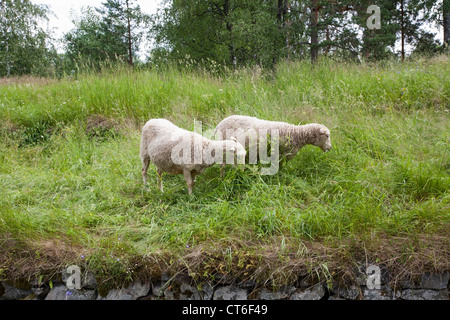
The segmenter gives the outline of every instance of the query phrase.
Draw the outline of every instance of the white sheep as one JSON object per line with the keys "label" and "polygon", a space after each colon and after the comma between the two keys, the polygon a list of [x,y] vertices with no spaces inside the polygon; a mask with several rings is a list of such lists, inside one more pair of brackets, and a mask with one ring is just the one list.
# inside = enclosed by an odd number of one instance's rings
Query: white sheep
{"label": "white sheep", "polygon": [[223,163],[226,156],[226,163],[244,163],[246,152],[243,146],[232,137],[228,140],[215,141],[205,138],[201,134],[180,128],[171,122],[165,119],[151,119],[144,126],[142,130],[140,149],[140,156],[143,164],[142,171],[144,186],[147,182],[147,172],[150,161],[157,167],[157,184],[159,189],[163,192],[162,179],[162,174],[165,172],[171,174],[183,174],[187,184],[190,196],[195,183],[195,177],[207,168],[215,163]]}
{"label": "white sheep", "polygon": [[[308,144],[320,147],[325,153],[331,149],[330,131],[325,125],[313,123],[302,125],[294,125],[283,122],[262,120],[255,117],[244,116],[240,115],[232,115],[221,121],[216,127],[214,133],[216,139],[224,139],[232,135],[244,146],[249,149],[248,155],[249,163],[256,163],[257,158],[256,148],[261,148],[261,142],[266,143],[267,136],[271,136],[276,135],[277,139],[279,156],[289,160],[304,146]],[[259,156],[262,156],[260,151]]]}

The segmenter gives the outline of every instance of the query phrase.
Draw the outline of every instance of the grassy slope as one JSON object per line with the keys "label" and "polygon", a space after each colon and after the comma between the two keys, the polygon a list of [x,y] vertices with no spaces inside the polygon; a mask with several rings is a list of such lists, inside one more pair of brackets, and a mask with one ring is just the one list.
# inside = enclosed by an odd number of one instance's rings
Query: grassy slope
{"label": "grassy slope", "polygon": [[[73,263],[92,268],[101,279],[110,280],[137,277],[138,273],[178,272],[186,271],[192,275],[209,276],[217,272],[281,283],[295,280],[299,274],[309,273],[324,278],[354,278],[350,271],[355,260],[370,261],[390,266],[399,276],[433,268],[449,269],[448,236],[450,204],[449,110],[450,72],[448,59],[444,57],[431,62],[423,61],[402,64],[368,65],[340,64],[324,61],[314,69],[307,63],[281,64],[273,76],[254,70],[241,70],[222,79],[199,72],[109,71],[101,75],[82,75],[76,80],[18,82],[0,86],[1,143],[0,150],[0,276],[11,277],[43,273]],[[293,123],[321,122],[331,128],[333,148],[327,155],[311,145],[306,147],[275,176],[260,176],[247,167],[244,172],[228,169],[226,179],[220,179],[216,165],[198,177],[193,197],[188,196],[182,176],[164,176],[165,194],[156,190],[156,173],[149,169],[150,193],[142,187],[139,155],[140,128],[149,118],[164,117],[187,129],[193,129],[194,119],[203,121],[204,129],[211,128],[229,114],[244,114]],[[107,117],[115,128],[90,130],[98,114]]]}

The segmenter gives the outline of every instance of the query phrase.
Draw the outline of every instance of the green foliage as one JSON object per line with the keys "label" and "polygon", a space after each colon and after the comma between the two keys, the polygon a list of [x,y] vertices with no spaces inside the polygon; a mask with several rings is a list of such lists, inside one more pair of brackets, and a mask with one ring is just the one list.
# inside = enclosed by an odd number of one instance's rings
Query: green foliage
{"label": "green foliage", "polygon": [[66,56],[70,65],[67,66],[68,70],[75,70],[81,64],[90,65],[90,68],[98,67],[101,62],[114,57],[109,57],[103,48],[100,35],[100,17],[89,7],[82,8],[82,16],[77,21],[73,21],[76,27],[76,28],[64,35],[64,39],[66,44]]}
{"label": "green foliage", "polygon": [[100,31],[102,35],[102,45],[107,55],[111,57],[116,56],[121,58],[126,61],[131,65],[137,56],[138,47],[143,35],[143,30],[138,28],[145,26],[148,22],[148,16],[142,13],[139,5],[133,4],[134,0],[107,0],[102,7],[95,9],[101,14],[102,18],[100,25]]}
{"label": "green foliage", "polygon": [[229,0],[223,1],[175,1],[167,2],[165,7],[155,19],[157,23],[152,28],[158,48],[152,58],[153,63],[161,63],[155,59],[160,57],[161,48],[165,49],[171,61],[181,61],[187,57],[199,64],[209,67],[211,61],[227,65],[271,64],[282,57],[277,41],[281,34],[276,22],[276,11],[272,10],[271,1],[246,1],[241,3]]}
{"label": "green foliage", "polygon": [[[447,1],[415,0],[380,1],[376,3],[381,8],[381,30],[369,30],[366,25],[369,15],[366,11],[372,0],[343,0],[339,1],[317,0],[254,0],[241,2],[233,0],[186,1],[170,0],[163,1],[157,14],[151,16],[144,14],[134,0],[108,0],[99,7],[83,7],[79,16],[74,19],[75,28],[64,35],[65,52],[61,55],[56,52],[51,34],[40,27],[39,22],[46,21],[51,13],[45,5],[33,5],[30,1],[1,0],[0,60],[0,77],[26,74],[60,77],[67,75],[74,76],[82,70],[100,70],[106,66],[119,62],[139,67],[143,65],[137,54],[144,39],[152,43],[152,50],[147,53],[147,65],[160,68],[169,64],[175,64],[184,68],[200,66],[214,72],[222,72],[229,68],[258,66],[272,68],[285,59],[295,61],[310,58],[314,63],[320,55],[343,61],[379,61],[399,56],[398,43],[403,36],[406,45],[412,46],[414,55],[435,55],[445,51],[445,46],[434,40],[435,34],[429,31],[424,24],[428,24],[435,28],[445,24],[444,30],[448,30],[448,18]],[[447,38],[450,32],[444,32]]]}
{"label": "green foliage", "polygon": [[49,11],[47,6],[34,4],[28,0],[23,1],[3,0],[0,3],[0,77],[21,75],[28,74],[43,76],[50,76],[55,74],[55,69],[58,68],[59,60],[57,56],[56,51],[50,41],[50,35],[45,32],[39,24],[42,21],[48,20]]}
{"label": "green foliage", "polygon": [[[344,0],[340,1],[316,0],[306,0],[296,1],[290,0],[248,1],[244,3],[230,0],[211,0],[207,1],[164,1],[164,7],[155,18],[156,22],[152,29],[157,44],[149,60],[159,66],[167,60],[182,64],[189,58],[197,64],[209,66],[211,61],[228,66],[248,66],[252,65],[273,66],[281,59],[285,58],[299,60],[309,57],[315,62],[320,54],[346,60],[366,60],[373,61],[387,59],[396,56],[395,49],[396,43],[403,35],[406,44],[419,47],[420,52],[437,53],[436,45],[427,40],[429,36],[423,27],[425,23],[433,22],[435,27],[442,23],[437,12],[442,11],[442,1],[417,0],[379,1],[375,4],[380,7],[381,29],[368,29],[366,24],[369,17],[366,9],[374,2],[366,0]],[[400,10],[402,2],[405,10]]]}
{"label": "green foliage", "polygon": [[141,12],[139,5],[134,5],[132,0],[107,0],[101,7],[94,9],[91,7],[84,7],[81,12],[81,16],[74,21],[75,28],[66,34],[64,38],[66,45],[66,54],[68,62],[67,70],[78,70],[86,67],[100,69],[105,62],[125,61],[132,65],[137,57],[138,49],[144,33],[142,28],[148,23],[149,17]]}

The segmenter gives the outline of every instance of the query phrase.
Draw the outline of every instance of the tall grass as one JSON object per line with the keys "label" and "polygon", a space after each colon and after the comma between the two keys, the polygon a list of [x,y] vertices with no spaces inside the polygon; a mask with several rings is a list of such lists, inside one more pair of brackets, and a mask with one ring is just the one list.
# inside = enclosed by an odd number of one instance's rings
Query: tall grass
{"label": "tall grass", "polygon": [[[221,76],[198,71],[146,70],[110,69],[98,74],[82,73],[77,79],[0,85],[1,142],[0,153],[0,234],[5,245],[13,238],[12,249],[43,250],[47,241],[56,241],[78,249],[78,258],[89,256],[91,267],[120,274],[128,272],[133,257],[162,253],[181,256],[194,248],[215,243],[218,248],[230,242],[245,243],[244,251],[253,252],[258,244],[283,239],[335,243],[358,236],[381,234],[391,236],[406,235],[441,234],[448,230],[450,206],[449,89],[450,70],[448,59],[444,57],[433,61],[371,65],[341,64],[325,60],[313,69],[309,63],[283,63],[273,72],[255,69],[237,71]],[[275,176],[261,176],[249,165],[243,171],[228,169],[225,178],[220,178],[218,167],[211,167],[198,177],[193,196],[189,197],[182,176],[164,176],[165,193],[156,190],[156,171],[149,169],[150,192],[141,184],[139,151],[140,129],[147,119],[159,117],[167,118],[184,128],[193,129],[194,119],[203,121],[206,128],[213,128],[221,119],[230,114],[243,114],[298,124],[312,122],[323,123],[331,129],[333,149],[325,154],[315,147],[306,145],[292,161],[284,164]],[[87,123],[99,116],[111,124],[93,132]]]}

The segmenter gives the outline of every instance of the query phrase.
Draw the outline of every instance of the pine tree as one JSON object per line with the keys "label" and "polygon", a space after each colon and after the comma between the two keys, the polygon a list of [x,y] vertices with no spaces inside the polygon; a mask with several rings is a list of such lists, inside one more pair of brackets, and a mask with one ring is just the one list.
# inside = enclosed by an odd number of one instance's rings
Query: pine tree
{"label": "pine tree", "polygon": [[126,60],[129,65],[133,65],[133,60],[135,59],[139,44],[143,35],[143,31],[138,28],[149,21],[147,15],[143,14],[139,6],[134,4],[132,0],[107,0],[101,7],[96,9],[98,13],[102,16],[102,20],[100,24],[100,30],[102,46],[106,54],[112,59],[117,59]]}

